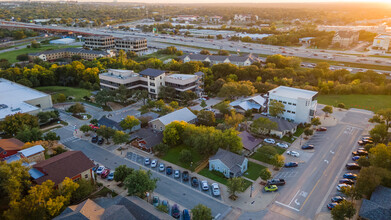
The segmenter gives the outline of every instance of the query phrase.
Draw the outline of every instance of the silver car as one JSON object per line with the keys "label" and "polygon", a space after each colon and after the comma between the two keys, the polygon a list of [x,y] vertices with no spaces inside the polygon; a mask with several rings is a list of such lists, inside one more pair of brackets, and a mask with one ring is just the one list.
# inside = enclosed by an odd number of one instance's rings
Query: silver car
{"label": "silver car", "polygon": [[155,168],[157,165],[157,160],[155,159],[153,160],[152,160],[151,164],[151,168]]}

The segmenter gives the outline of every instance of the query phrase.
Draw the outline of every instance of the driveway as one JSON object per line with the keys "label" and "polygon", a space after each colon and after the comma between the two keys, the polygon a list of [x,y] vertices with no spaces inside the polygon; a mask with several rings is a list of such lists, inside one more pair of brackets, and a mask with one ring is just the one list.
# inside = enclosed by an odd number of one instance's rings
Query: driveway
{"label": "driveway", "polygon": [[[207,105],[205,108],[209,108],[214,105],[215,105],[220,102],[224,100],[225,99],[219,98],[210,98],[210,99],[205,101]],[[197,105],[190,107],[190,109],[199,111],[203,109],[200,105],[201,104],[201,100],[199,99],[195,102],[199,103]]]}

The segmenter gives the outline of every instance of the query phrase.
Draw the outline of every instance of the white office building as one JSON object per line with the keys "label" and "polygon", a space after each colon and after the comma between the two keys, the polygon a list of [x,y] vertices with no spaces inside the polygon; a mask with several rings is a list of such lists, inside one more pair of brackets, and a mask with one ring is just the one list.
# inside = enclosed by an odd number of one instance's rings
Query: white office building
{"label": "white office building", "polygon": [[391,43],[390,45],[391,39],[391,35],[383,34],[382,34],[375,37],[373,43],[372,48],[377,49],[383,50],[385,51],[389,51],[391,47]]}
{"label": "white office building", "polygon": [[284,112],[280,117],[284,118],[284,119],[293,121],[297,123],[309,123],[313,117],[314,117],[317,105],[317,92],[313,91],[300,89],[289,87],[281,86],[269,91],[269,95],[268,106],[273,99],[284,104],[285,107]]}

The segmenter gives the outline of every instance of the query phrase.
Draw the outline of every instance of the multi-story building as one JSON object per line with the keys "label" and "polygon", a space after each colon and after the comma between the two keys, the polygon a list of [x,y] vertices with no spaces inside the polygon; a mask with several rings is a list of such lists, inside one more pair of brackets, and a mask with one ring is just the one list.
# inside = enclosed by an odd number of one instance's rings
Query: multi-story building
{"label": "multi-story building", "polygon": [[125,37],[123,38],[116,38],[115,41],[115,48],[117,51],[122,50],[126,51],[124,52],[131,51],[138,52],[147,50],[147,40],[144,38]]}
{"label": "multi-story building", "polygon": [[99,35],[95,36],[89,36],[85,37],[84,46],[91,49],[101,49],[105,50],[112,49],[115,47],[115,38],[112,36],[102,35]]}
{"label": "multi-story building", "polygon": [[[280,117],[287,120],[293,121],[297,123],[309,123],[313,117],[314,117],[317,105],[317,92],[313,91],[294,88],[290,87],[281,86],[267,92],[269,96],[268,105],[274,100],[283,103],[284,107],[284,112]],[[268,111],[269,114],[269,108]]]}
{"label": "multi-story building", "polygon": [[29,60],[29,61],[33,61],[34,59],[38,58],[44,61],[54,61],[58,59],[67,58],[72,58],[72,56],[79,56],[83,59],[87,60],[91,60],[102,57],[108,57],[112,56],[108,53],[103,51],[91,50],[89,50],[77,48],[63,48],[65,49],[51,50],[41,52],[33,53],[28,54]]}
{"label": "multi-story building", "polygon": [[374,49],[378,49],[388,51],[390,50],[391,46],[390,41],[391,43],[391,35],[381,34],[377,36],[374,39],[372,47]]}
{"label": "multi-story building", "polygon": [[192,54],[187,54],[189,55],[184,55],[179,58],[184,62],[195,61],[205,62],[209,62],[211,65],[225,63],[231,63],[240,66],[249,66],[254,62],[260,62],[260,59],[256,57],[251,54],[249,54],[242,56],[224,56],[212,55]]}
{"label": "multi-story building", "polygon": [[353,44],[353,43],[358,42],[359,37],[359,33],[358,32],[348,31],[339,31],[337,32],[336,32],[332,40],[332,44],[334,45],[339,44],[340,47],[348,47]]}
{"label": "multi-story building", "polygon": [[156,98],[160,91],[161,86],[168,86],[174,88],[179,92],[182,92],[190,90],[195,92],[198,88],[199,76],[195,75],[181,74],[170,74],[169,76],[167,71],[159,70],[149,68],[138,73],[131,70],[124,70],[110,69],[106,72],[99,75],[101,88],[109,89],[113,90],[119,88],[119,86],[124,85],[128,90],[137,89],[143,89],[148,90],[149,94],[151,98]]}

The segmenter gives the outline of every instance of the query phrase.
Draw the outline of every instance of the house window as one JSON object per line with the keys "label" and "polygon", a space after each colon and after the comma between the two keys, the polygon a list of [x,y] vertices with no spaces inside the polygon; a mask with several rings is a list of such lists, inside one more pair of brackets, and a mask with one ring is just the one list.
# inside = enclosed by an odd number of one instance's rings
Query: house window
{"label": "house window", "polygon": [[155,130],[157,127],[156,123],[154,126]]}
{"label": "house window", "polygon": [[297,106],[295,105],[297,104],[293,103],[294,106]]}
{"label": "house window", "polygon": [[75,179],[74,178],[73,182],[76,182],[80,180],[80,177],[79,177]]}
{"label": "house window", "polygon": [[88,178],[88,174],[85,174],[85,178]]}
{"label": "house window", "polygon": [[291,111],[289,110],[286,112],[291,113]]}
{"label": "house window", "polygon": [[287,102],[285,101],[283,101],[283,104],[287,104]]}
{"label": "house window", "polygon": [[164,128],[160,127],[160,131],[164,130],[162,129]]}
{"label": "house window", "polygon": [[295,114],[294,110],[293,112],[292,110],[292,114]]}
{"label": "house window", "polygon": [[288,105],[292,105],[292,103],[288,102]]}

